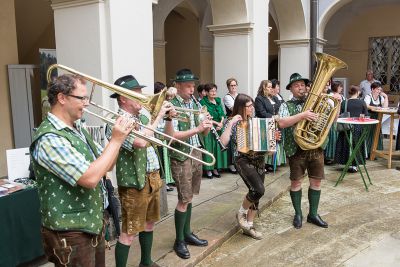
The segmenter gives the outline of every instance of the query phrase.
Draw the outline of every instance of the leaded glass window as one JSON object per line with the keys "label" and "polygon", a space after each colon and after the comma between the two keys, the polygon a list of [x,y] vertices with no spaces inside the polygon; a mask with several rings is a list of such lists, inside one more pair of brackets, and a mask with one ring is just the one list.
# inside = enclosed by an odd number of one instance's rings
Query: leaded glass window
{"label": "leaded glass window", "polygon": [[391,37],[373,37],[369,39],[369,48],[368,69],[372,69],[374,73],[374,78],[380,81],[384,85],[389,85],[390,90],[393,91],[400,92],[400,36],[393,36]]}

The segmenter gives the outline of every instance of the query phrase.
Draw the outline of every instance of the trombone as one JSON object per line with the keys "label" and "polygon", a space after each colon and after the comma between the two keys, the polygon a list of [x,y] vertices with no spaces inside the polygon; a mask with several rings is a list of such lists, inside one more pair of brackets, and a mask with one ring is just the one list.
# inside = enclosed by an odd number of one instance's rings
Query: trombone
{"label": "trombone", "polygon": [[[48,83],[51,81],[51,73],[53,69],[60,68],[72,74],[78,75],[82,77],[82,79],[92,82],[92,87],[89,99],[89,103],[93,106],[103,111],[113,115],[120,116],[117,112],[111,110],[97,104],[92,101],[94,90],[96,85],[103,87],[130,99],[139,102],[143,106],[147,105],[147,107],[152,108],[149,112],[154,116],[154,115],[158,114],[164,101],[167,90],[163,90],[161,93],[151,96],[146,96],[129,90],[122,87],[105,82],[62,65],[54,64],[49,67],[47,74]],[[141,138],[155,145],[163,146],[184,156],[203,164],[207,166],[213,166],[216,160],[213,154],[201,148],[189,144],[185,142],[142,124],[136,119],[132,118],[137,125],[150,130],[168,140],[170,141],[166,144],[162,141],[152,136],[149,136],[135,129],[130,132],[136,137]],[[109,124],[113,125],[115,124],[115,120],[98,114],[87,109],[83,111],[95,117],[96,117]],[[189,155],[171,146],[174,141],[190,148]],[[193,151],[198,151],[204,156],[208,156],[211,158],[211,162],[206,162],[191,155]]]}

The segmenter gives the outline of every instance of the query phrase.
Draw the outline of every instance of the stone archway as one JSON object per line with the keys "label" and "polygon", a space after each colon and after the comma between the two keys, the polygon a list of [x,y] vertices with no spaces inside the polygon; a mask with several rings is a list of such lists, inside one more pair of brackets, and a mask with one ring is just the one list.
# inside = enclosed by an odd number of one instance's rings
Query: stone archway
{"label": "stone archway", "polygon": [[174,78],[176,71],[183,68],[189,68],[198,76],[200,72],[200,39],[199,24],[197,16],[189,9],[181,7],[177,7],[168,15],[165,21],[165,38],[166,44],[165,51],[166,73],[166,78],[167,82]]}
{"label": "stone archway", "polygon": [[[201,79],[206,76],[206,80],[212,78],[212,69],[207,68],[212,65],[212,57],[206,55],[212,53],[212,41],[209,40],[211,36],[209,33],[204,31],[205,26],[209,23],[211,16],[207,14],[210,13],[208,1],[182,0],[171,0],[167,1],[161,1],[156,5],[153,6],[153,29],[154,51],[155,80],[164,82],[168,82],[173,71],[169,68],[174,68],[169,60],[170,56],[166,54],[168,44],[167,42],[166,29],[168,28],[167,17],[170,21],[179,18],[178,17],[187,19],[193,25],[195,19],[197,23],[196,29],[193,28],[190,32],[196,31],[197,36],[193,37],[199,42],[193,45],[197,47],[191,50],[194,56],[190,64],[181,65],[177,68],[188,67],[192,65],[197,65],[192,69]],[[184,28],[184,27],[188,26],[188,22],[186,25],[177,25]],[[168,42],[174,42],[175,40],[171,39]],[[185,31],[180,36],[185,36]],[[167,70],[167,65],[170,66]],[[203,57],[205,53],[205,60]]]}
{"label": "stone archway", "polygon": [[[307,17],[306,10],[310,8],[307,6],[302,6],[308,1],[294,0],[271,0],[270,3],[271,14],[272,14],[279,32],[278,40],[276,42],[279,48],[278,58],[279,62],[279,80],[281,80],[281,84],[286,84],[291,74],[295,72],[305,76],[309,76],[309,64],[310,46],[309,23]],[[282,91],[283,95],[289,96],[287,91]]]}

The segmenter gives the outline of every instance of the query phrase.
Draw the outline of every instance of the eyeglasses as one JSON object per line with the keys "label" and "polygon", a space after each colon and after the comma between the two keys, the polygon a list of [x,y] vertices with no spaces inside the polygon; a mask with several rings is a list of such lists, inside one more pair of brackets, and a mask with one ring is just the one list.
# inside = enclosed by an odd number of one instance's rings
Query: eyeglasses
{"label": "eyeglasses", "polygon": [[231,84],[230,87],[236,87],[238,85],[234,84]]}
{"label": "eyeglasses", "polygon": [[247,108],[253,107],[253,104],[251,104],[249,105],[244,106]]}
{"label": "eyeglasses", "polygon": [[89,97],[87,96],[78,96],[70,94],[68,94],[66,95],[80,100],[83,102],[87,102],[89,99]]}

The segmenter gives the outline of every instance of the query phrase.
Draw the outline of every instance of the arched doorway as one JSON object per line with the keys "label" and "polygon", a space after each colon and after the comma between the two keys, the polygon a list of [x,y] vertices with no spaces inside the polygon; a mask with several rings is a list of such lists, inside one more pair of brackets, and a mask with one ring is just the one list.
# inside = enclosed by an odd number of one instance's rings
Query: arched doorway
{"label": "arched doorway", "polygon": [[167,84],[175,75],[176,71],[182,68],[190,68],[198,76],[200,72],[200,30],[198,18],[191,10],[185,7],[177,7],[172,10],[165,20],[165,29],[164,29],[166,45],[165,44],[166,78]]}

